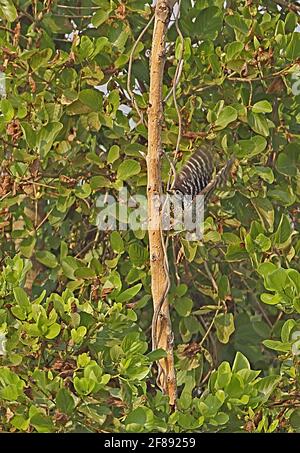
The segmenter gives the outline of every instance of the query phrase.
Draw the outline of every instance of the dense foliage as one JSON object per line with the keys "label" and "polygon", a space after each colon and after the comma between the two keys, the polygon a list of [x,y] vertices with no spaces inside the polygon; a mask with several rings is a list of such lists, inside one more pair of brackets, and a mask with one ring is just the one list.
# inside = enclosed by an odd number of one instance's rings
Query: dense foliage
{"label": "dense foliage", "polygon": [[[108,190],[115,195],[123,185],[133,195],[146,193],[146,173],[147,129],[132,106],[127,89],[128,64],[134,43],[153,13],[149,3],[139,0],[56,1],[0,0],[1,85],[0,146],[1,171],[0,188],[1,265],[0,276],[0,430],[52,432],[69,431],[232,431],[284,432],[300,431],[299,339],[300,335],[299,213],[300,85],[299,79],[300,35],[297,31],[300,9],[290,10],[284,2],[248,0],[182,0],[179,25],[184,38],[184,48],[173,21],[169,27],[164,82],[165,97],[169,94],[180,55],[183,49],[182,75],[175,91],[183,127],[177,170],[193,149],[206,139],[214,143],[214,158],[218,167],[234,153],[240,161],[230,185],[214,197],[206,213],[204,241],[188,242],[183,233],[172,235],[169,255],[171,282],[170,299],[179,395],[177,411],[170,413],[168,402],[156,385],[154,360],[161,357],[162,351],[150,352],[152,310],[147,231],[99,231],[97,227],[97,198]],[[149,54],[153,29],[150,25],[135,50],[131,79],[138,107],[146,117],[149,85]],[[172,95],[164,103],[162,175],[165,188],[170,166],[166,153],[172,158],[178,134],[178,116]]]}

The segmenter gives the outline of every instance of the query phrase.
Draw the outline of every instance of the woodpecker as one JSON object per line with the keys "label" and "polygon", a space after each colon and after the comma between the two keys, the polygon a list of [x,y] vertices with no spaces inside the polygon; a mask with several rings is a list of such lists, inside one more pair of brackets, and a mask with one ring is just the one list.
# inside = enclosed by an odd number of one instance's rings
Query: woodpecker
{"label": "woodpecker", "polygon": [[204,145],[195,151],[183,167],[178,175],[176,175],[175,181],[173,186],[173,190],[176,195],[181,198],[185,195],[191,196],[193,200],[198,194],[203,194],[206,202],[215,189],[225,184],[235,160],[234,156],[228,160],[226,164],[218,171],[214,178],[213,177],[214,168],[213,161],[209,148],[205,145]]}

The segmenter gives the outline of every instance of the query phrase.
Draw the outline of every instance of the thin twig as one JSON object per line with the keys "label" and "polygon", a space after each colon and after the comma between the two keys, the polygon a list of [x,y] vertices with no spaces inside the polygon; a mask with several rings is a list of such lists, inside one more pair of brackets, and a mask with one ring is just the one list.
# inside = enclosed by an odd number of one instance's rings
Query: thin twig
{"label": "thin twig", "polygon": [[290,10],[291,11],[298,13],[300,12],[300,5],[299,5],[285,1],[286,0],[273,0],[274,2],[283,8],[286,8]]}
{"label": "thin twig", "polygon": [[40,229],[40,228],[46,221],[53,211],[54,210],[54,206],[46,215],[42,220],[38,226],[36,227],[36,231]]}
{"label": "thin twig", "polygon": [[18,148],[18,149],[22,147],[20,146],[15,143],[11,143],[7,141],[1,137],[0,139],[5,145],[10,146],[14,148]]}
{"label": "thin twig", "polygon": [[253,82],[254,81],[258,81],[270,79],[274,78],[281,75],[286,74],[288,70],[296,64],[297,63],[293,62],[291,63],[282,69],[276,72],[265,76],[261,75],[262,76],[252,78],[250,77],[246,78],[240,77],[233,77],[229,76],[226,80],[230,81],[234,81],[245,82],[249,83],[249,81]]}
{"label": "thin twig", "polygon": [[84,253],[93,245],[95,245],[96,240],[96,236],[95,238],[83,247],[75,256],[75,258],[77,258]]}
{"label": "thin twig", "polygon": [[[247,83],[251,82],[256,81],[266,80],[278,77],[278,76],[285,75],[291,67],[297,65],[297,62],[293,62],[288,65],[282,69],[274,73],[261,77],[255,77],[251,78],[251,77],[246,78],[240,77],[235,77],[234,75],[236,72],[225,78],[224,77],[224,81],[238,82]],[[194,86],[193,91],[193,93],[198,93],[214,87],[221,87],[221,85],[216,83],[211,83],[211,84],[196,88]],[[299,62],[298,64],[300,67]]]}
{"label": "thin twig", "polygon": [[90,15],[76,15],[62,14],[52,13],[52,16],[64,18],[75,19],[73,18],[80,19],[90,19],[94,16]]}
{"label": "thin twig", "polygon": [[[212,346],[213,351],[212,352],[212,356],[213,364],[217,363],[217,351],[216,342],[214,336],[213,336],[211,331],[210,330],[208,337],[209,335],[209,340]],[[205,330],[207,330],[207,326],[205,321],[202,316],[199,316],[200,321]],[[211,368],[212,370],[212,367]]]}
{"label": "thin twig", "polygon": [[214,324],[216,318],[219,313],[219,312],[221,308],[221,301],[219,300],[218,304],[217,309],[213,318],[208,328],[199,345],[201,348],[203,345],[203,344],[210,333],[211,330]]}
{"label": "thin twig", "polygon": [[172,87],[169,92],[165,98],[163,102],[166,103],[169,98],[172,95],[174,86],[176,87],[179,82],[181,75],[181,74],[183,67],[183,60],[182,55],[183,57],[184,43],[184,39],[181,30],[180,30],[178,21],[179,17],[181,4],[181,0],[179,0],[178,3],[178,10],[175,19],[175,25],[177,33],[180,38],[181,46],[180,56],[179,57],[178,62],[172,84]]}
{"label": "thin twig", "polygon": [[206,261],[203,262],[205,270],[211,281],[213,289],[214,289],[217,294],[218,292],[218,286],[206,262]]}
{"label": "thin twig", "polygon": [[175,24],[178,35],[180,37],[181,47],[176,70],[172,89],[173,99],[178,119],[178,132],[176,146],[174,154],[173,164],[170,169],[167,186],[167,192],[170,188],[171,178],[171,173],[173,173],[174,179],[174,183],[176,175],[175,167],[176,161],[178,156],[182,133],[182,119],[180,110],[178,106],[176,95],[176,89],[178,84],[180,80],[181,75],[184,61],[183,60],[184,43],[184,39],[178,23],[179,19],[181,3],[181,0],[178,0],[178,10],[176,15]]}
{"label": "thin twig", "polygon": [[173,259],[173,263],[175,271],[175,275],[177,283],[178,286],[180,282],[180,277],[178,271],[176,256],[175,244],[174,237],[173,235],[172,240],[172,247]]}
{"label": "thin twig", "polygon": [[26,184],[30,184],[39,186],[49,188],[54,190],[58,188],[54,186],[53,186],[43,183],[30,180],[26,180]]}
{"label": "thin twig", "polygon": [[59,8],[68,9],[82,9],[97,10],[101,9],[101,6],[73,6],[57,4],[56,6]]}
{"label": "thin twig", "polygon": [[[4,30],[14,35],[16,34],[15,30],[13,30],[7,27],[0,25],[0,29]],[[26,40],[27,40],[29,39],[25,36],[21,34],[19,36]]]}
{"label": "thin twig", "polygon": [[131,82],[132,66],[134,53],[137,47],[137,46],[148,29],[152,23],[154,19],[155,16],[153,15],[141,32],[134,44],[131,51],[129,61],[128,68],[127,87],[127,91],[130,97],[131,102],[133,106],[136,110],[140,118],[140,123],[144,122],[143,114],[140,110],[136,102],[134,94],[132,90],[131,89]]}

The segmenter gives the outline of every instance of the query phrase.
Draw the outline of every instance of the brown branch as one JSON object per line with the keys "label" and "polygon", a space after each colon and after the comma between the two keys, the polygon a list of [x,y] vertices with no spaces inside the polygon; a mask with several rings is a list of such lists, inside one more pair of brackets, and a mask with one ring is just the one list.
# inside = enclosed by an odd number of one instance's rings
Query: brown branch
{"label": "brown branch", "polygon": [[143,113],[139,108],[135,99],[134,93],[133,92],[131,88],[131,83],[132,67],[134,55],[136,49],[143,36],[150,26],[154,18],[154,14],[148,22],[139,35],[134,44],[131,51],[129,61],[128,68],[127,87],[127,91],[129,95],[133,106],[137,112],[140,118],[140,122],[142,123],[144,122]]}
{"label": "brown branch", "polygon": [[101,9],[101,6],[74,6],[58,4],[56,5],[58,8],[69,9],[82,9],[97,10]]}
{"label": "brown branch", "polygon": [[211,322],[199,344],[200,347],[202,347],[205,341],[209,335],[214,325],[217,315],[218,315],[221,308],[221,305],[218,305],[218,307]]}
{"label": "brown branch", "polygon": [[287,8],[287,9],[296,13],[299,13],[300,11],[300,5],[294,4],[289,2],[285,0],[274,0],[274,2],[283,8]]}
{"label": "brown branch", "polygon": [[148,225],[151,275],[152,279],[151,283],[154,311],[152,325],[152,349],[163,348],[167,354],[165,358],[159,360],[157,383],[164,393],[168,395],[170,405],[174,407],[176,403],[176,381],[173,352],[173,334],[171,326],[167,294],[170,286],[168,264],[162,230],[160,206],[161,185],[160,161],[162,144],[161,143],[161,128],[163,115],[162,106],[162,87],[165,58],[165,44],[167,29],[174,1],[166,0],[158,0],[155,9],[155,20],[153,34],[150,69],[150,84],[148,118],[148,152],[147,159],[148,181],[147,189],[148,197]]}
{"label": "brown branch", "polygon": [[176,96],[176,92],[177,84],[179,83],[184,62],[183,58],[184,46],[184,39],[178,23],[180,13],[181,1],[182,0],[178,0],[178,11],[175,20],[175,24],[177,32],[181,42],[181,48],[179,57],[172,88],[173,100],[175,108],[177,113],[178,121],[178,132],[176,146],[172,166],[171,164],[170,169],[167,186],[167,191],[169,191],[171,182],[171,177],[173,172],[173,184],[175,183],[176,173],[175,167],[179,152],[179,150],[182,134],[182,119],[181,112],[178,105]]}

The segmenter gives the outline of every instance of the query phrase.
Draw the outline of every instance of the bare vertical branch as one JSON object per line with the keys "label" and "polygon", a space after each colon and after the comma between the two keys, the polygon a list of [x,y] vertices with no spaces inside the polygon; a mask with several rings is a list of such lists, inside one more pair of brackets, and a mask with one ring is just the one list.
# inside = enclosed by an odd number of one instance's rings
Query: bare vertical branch
{"label": "bare vertical branch", "polygon": [[154,349],[161,348],[165,350],[167,354],[165,358],[161,359],[158,364],[158,377],[157,382],[160,387],[169,397],[170,405],[174,406],[176,402],[176,382],[173,353],[173,334],[171,326],[167,296],[170,284],[167,258],[163,238],[159,198],[161,194],[161,175],[160,171],[161,143],[161,127],[163,115],[162,102],[162,89],[165,58],[165,39],[168,25],[173,6],[175,2],[167,0],[158,0],[155,9],[155,19],[152,44],[150,71],[150,85],[148,119],[148,153],[147,157],[148,179],[148,222],[151,272],[152,282],[152,292],[154,311],[152,327],[152,340]]}
{"label": "bare vertical branch", "polygon": [[143,112],[141,112],[138,106],[133,92],[131,88],[131,83],[132,67],[134,55],[136,49],[138,45],[145,33],[148,29],[152,23],[154,18],[154,14],[139,35],[134,44],[131,51],[129,61],[128,68],[127,87],[127,91],[130,97],[132,105],[136,110],[140,118],[140,122],[143,123],[144,121],[143,116]]}

